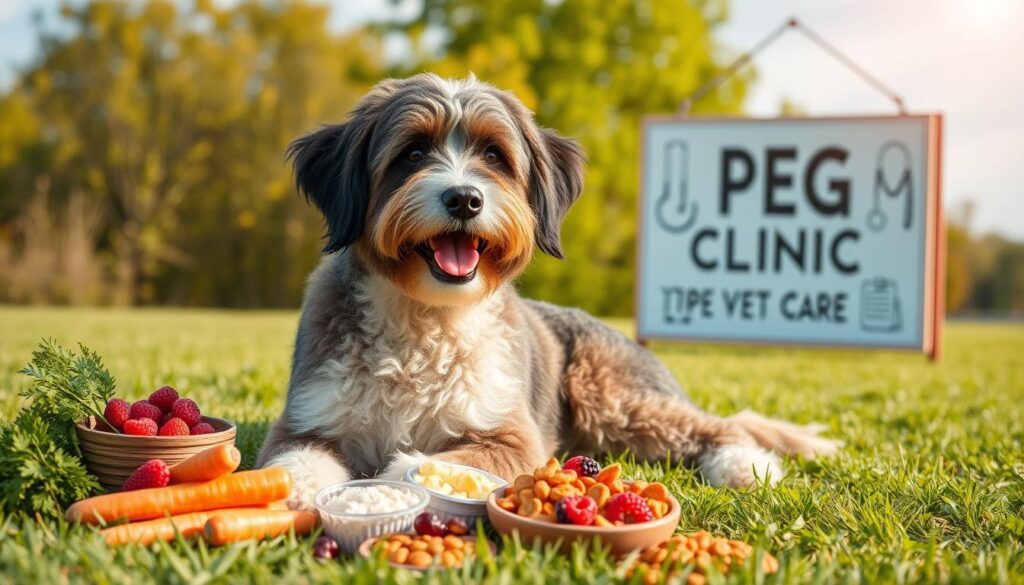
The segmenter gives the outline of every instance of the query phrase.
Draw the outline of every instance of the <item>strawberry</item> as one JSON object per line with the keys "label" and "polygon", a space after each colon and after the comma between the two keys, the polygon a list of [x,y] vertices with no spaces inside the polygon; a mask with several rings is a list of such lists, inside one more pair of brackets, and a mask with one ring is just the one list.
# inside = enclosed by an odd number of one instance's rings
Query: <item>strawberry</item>
{"label": "strawberry", "polygon": [[148,401],[160,408],[162,412],[166,413],[170,411],[173,404],[179,397],[177,391],[173,388],[169,386],[163,386],[151,394]]}
{"label": "strawberry", "polygon": [[163,487],[168,485],[170,481],[170,470],[166,463],[158,459],[153,459],[139,466],[128,478],[122,486],[122,491],[131,491],[141,489]]}
{"label": "strawberry", "polygon": [[130,418],[135,419],[147,418],[153,420],[156,424],[162,419],[163,413],[158,407],[145,400],[139,400],[132,404],[130,411]]}
{"label": "strawberry", "polygon": [[605,515],[608,520],[613,522],[620,521],[629,524],[648,522],[655,518],[644,498],[634,492],[625,492],[614,496],[607,502],[605,509]]}
{"label": "strawberry", "polygon": [[555,506],[556,517],[559,523],[569,523],[577,525],[591,525],[594,521],[598,511],[598,507],[596,501],[588,496],[567,496],[558,501]]}
{"label": "strawberry", "polygon": [[130,417],[130,406],[128,402],[122,399],[115,398],[108,401],[105,408],[103,416],[110,424],[119,430],[123,429],[123,425]]}
{"label": "strawberry", "polygon": [[160,436],[186,436],[190,435],[190,430],[188,425],[180,418],[172,418],[161,426],[157,434]]}
{"label": "strawberry", "polygon": [[171,408],[171,413],[176,417],[181,419],[191,427],[201,422],[201,413],[197,404],[193,401],[189,399],[178,399],[173,404]]}
{"label": "strawberry", "polygon": [[190,434],[195,435],[210,434],[215,432],[215,430],[209,423],[201,422],[191,427]]}
{"label": "strawberry", "polygon": [[580,455],[568,459],[563,466],[563,470],[572,470],[576,472],[577,476],[584,477],[595,477],[601,470],[600,465],[592,458]]}
{"label": "strawberry", "polygon": [[157,424],[151,419],[145,417],[140,419],[130,419],[125,422],[123,428],[123,432],[128,435],[149,436],[156,436],[157,432]]}

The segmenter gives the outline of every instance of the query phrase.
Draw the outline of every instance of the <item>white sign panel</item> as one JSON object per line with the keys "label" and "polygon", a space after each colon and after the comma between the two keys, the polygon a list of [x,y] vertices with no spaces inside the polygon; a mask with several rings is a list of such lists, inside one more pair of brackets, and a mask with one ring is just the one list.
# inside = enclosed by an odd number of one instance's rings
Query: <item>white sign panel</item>
{"label": "white sign panel", "polygon": [[941,252],[938,181],[940,116],[902,116],[877,118],[805,119],[650,119],[644,124],[637,318],[639,338],[699,339],[906,348],[933,351],[940,305],[936,266]]}

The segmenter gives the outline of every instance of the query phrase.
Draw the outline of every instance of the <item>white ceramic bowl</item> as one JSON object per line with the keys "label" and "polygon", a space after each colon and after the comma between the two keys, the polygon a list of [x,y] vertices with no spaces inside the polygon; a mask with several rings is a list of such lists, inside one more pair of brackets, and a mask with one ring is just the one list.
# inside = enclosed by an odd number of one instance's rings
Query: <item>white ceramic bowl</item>
{"label": "white ceramic bowl", "polygon": [[[416,516],[426,508],[430,500],[430,496],[425,488],[403,482],[371,479],[350,481],[327,487],[317,493],[314,502],[319,511],[322,524],[327,535],[335,539],[343,551],[349,554],[355,553],[362,542],[368,539],[386,534],[410,531]],[[410,507],[398,511],[372,514],[343,514],[329,510],[330,502],[346,489],[354,487],[371,487],[373,486],[387,486],[413,492],[417,497],[416,503]]]}
{"label": "white ceramic bowl", "polygon": [[[405,481],[425,490],[429,494],[430,502],[425,511],[434,513],[442,522],[452,518],[459,518],[466,522],[470,529],[474,529],[476,520],[487,517],[487,510],[486,499],[470,499],[454,497],[440,493],[425,487],[415,481],[414,477],[418,472],[418,466],[409,469],[405,475]],[[503,479],[493,474],[474,467],[451,463],[442,462],[444,465],[481,474],[496,483],[499,489],[503,489],[508,483]]]}

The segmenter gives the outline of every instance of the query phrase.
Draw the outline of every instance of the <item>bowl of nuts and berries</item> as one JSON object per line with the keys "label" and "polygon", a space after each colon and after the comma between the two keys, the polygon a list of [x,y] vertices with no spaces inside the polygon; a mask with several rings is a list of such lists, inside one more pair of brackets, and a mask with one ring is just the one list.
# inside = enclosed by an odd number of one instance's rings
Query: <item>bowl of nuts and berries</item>
{"label": "bowl of nuts and berries", "polygon": [[544,544],[559,542],[563,551],[569,552],[574,542],[589,543],[599,541],[604,546],[610,546],[613,554],[620,556],[634,550],[656,545],[672,536],[680,518],[680,506],[662,483],[622,480],[620,466],[616,463],[602,469],[594,460],[584,456],[568,459],[563,466],[553,458],[532,473],[518,476],[511,485],[493,492],[487,500],[488,517],[496,530],[503,534],[518,533],[524,544],[539,541]]}

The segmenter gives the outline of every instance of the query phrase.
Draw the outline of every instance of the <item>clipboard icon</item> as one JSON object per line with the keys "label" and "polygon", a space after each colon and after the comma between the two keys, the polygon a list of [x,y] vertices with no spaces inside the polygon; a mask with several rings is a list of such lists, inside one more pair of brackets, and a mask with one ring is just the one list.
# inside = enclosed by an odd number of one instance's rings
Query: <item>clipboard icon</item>
{"label": "clipboard icon", "polygon": [[860,325],[862,330],[874,332],[895,332],[901,330],[902,326],[901,308],[898,293],[897,284],[894,280],[884,277],[876,277],[864,281],[861,286],[860,313]]}

